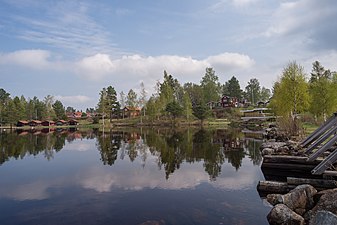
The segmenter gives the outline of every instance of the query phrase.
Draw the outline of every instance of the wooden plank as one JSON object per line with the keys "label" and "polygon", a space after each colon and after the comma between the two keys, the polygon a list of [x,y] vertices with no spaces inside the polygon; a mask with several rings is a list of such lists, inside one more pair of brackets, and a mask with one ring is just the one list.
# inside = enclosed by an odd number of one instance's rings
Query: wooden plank
{"label": "wooden plank", "polygon": [[315,160],[311,162],[308,161],[308,157],[290,156],[272,155],[266,155],[265,157],[264,155],[263,163],[279,163],[294,164],[313,165],[317,165],[323,160]]}
{"label": "wooden plank", "polygon": [[268,181],[259,181],[257,188],[257,189],[259,192],[276,193],[287,193],[289,190],[288,185],[286,182]]}
{"label": "wooden plank", "polygon": [[287,184],[290,185],[294,185],[296,186],[304,184],[309,184],[316,188],[320,188],[327,189],[337,188],[337,183],[335,180],[319,179],[298,178],[292,177],[287,177]]}

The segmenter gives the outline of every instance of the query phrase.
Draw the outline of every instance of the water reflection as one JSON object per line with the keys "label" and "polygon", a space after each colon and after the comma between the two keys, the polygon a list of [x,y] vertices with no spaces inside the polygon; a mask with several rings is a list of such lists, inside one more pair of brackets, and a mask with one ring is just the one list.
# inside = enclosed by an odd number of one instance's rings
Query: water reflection
{"label": "water reflection", "polygon": [[259,152],[259,143],[252,140],[245,139],[240,132],[232,130],[203,130],[131,129],[105,132],[98,130],[53,130],[49,132],[24,131],[0,134],[0,151],[1,157],[0,176],[2,183],[0,187],[0,218],[1,224],[62,224],[92,224],[143,224],[147,221],[163,221],[167,224],[267,224],[265,217],[269,210],[261,202],[256,189],[256,184],[262,175],[258,165],[261,159]]}
{"label": "water reflection", "polygon": [[166,179],[177,170],[180,168],[181,164],[185,162],[190,163],[198,162],[202,161],[205,170],[209,175],[210,180],[215,180],[221,173],[221,168],[226,159],[237,171],[242,165],[242,161],[247,154],[252,161],[254,165],[258,165],[262,159],[259,149],[259,144],[254,140],[245,140],[240,132],[236,130],[206,130],[202,129],[197,131],[189,130],[168,130],[164,129],[152,130],[143,130],[140,134],[134,131],[126,132],[119,132],[97,133],[97,146],[100,153],[103,164],[112,166],[118,158],[119,154],[122,161],[127,155],[132,163],[138,156],[142,161],[142,165],[145,166],[148,152],[152,155],[157,157],[158,168],[165,170]]}
{"label": "water reflection", "polygon": [[55,153],[63,149],[66,143],[70,143],[77,139],[96,139],[96,146],[100,154],[100,158],[104,165],[113,166],[117,160],[126,160],[127,157],[131,162],[138,158],[142,161],[142,167],[146,166],[148,155],[156,156],[158,169],[164,169],[166,179],[169,179],[170,175],[180,168],[181,164],[185,162],[189,163],[202,162],[205,170],[209,176],[209,180],[215,180],[221,173],[222,164],[227,161],[231,165],[237,170],[242,166],[242,160],[248,155],[254,165],[260,165],[262,158],[259,149],[260,144],[254,140],[245,139],[238,130],[228,129],[207,130],[203,129],[199,130],[188,129],[184,130],[154,129],[147,129],[123,131],[116,131],[82,130],[71,130],[63,129],[51,130],[19,130],[16,132],[3,132],[0,136],[0,165],[11,159],[21,159],[28,155],[37,155],[42,153],[47,160],[53,159]]}

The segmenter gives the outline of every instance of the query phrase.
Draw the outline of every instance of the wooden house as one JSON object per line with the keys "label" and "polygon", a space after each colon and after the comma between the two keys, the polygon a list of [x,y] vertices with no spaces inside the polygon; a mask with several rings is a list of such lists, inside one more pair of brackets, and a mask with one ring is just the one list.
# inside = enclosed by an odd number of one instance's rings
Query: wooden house
{"label": "wooden house", "polygon": [[29,126],[33,127],[41,125],[42,122],[39,120],[32,120],[29,122]]}
{"label": "wooden house", "polygon": [[55,122],[51,120],[46,120],[42,122],[41,125],[44,126],[54,126],[55,124]]}
{"label": "wooden house", "polygon": [[24,120],[19,120],[16,125],[18,127],[28,126],[29,124],[29,122]]}
{"label": "wooden house", "polygon": [[55,124],[58,126],[62,126],[67,125],[67,121],[63,120],[58,120],[58,122],[57,120]]}
{"label": "wooden house", "polygon": [[224,95],[221,99],[221,103],[222,107],[226,108],[231,107],[231,108],[234,107],[238,107],[238,103],[239,103],[238,99],[235,97],[226,96]]}
{"label": "wooden house", "polygon": [[76,120],[73,119],[69,121],[68,124],[72,126],[75,126],[79,124],[80,123]]}
{"label": "wooden house", "polygon": [[139,107],[124,107],[123,110],[123,117],[133,118],[136,117],[140,116],[141,110]]}

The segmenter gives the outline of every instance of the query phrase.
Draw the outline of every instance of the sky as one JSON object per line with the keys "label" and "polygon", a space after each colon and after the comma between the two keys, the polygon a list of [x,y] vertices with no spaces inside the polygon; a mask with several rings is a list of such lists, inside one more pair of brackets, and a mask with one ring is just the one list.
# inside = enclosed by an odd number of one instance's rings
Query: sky
{"label": "sky", "polygon": [[27,99],[36,96],[41,100],[48,95],[52,95],[66,106],[71,106],[77,109],[84,110],[97,105],[100,89],[112,85],[118,94],[122,91],[127,94],[131,88],[139,93],[140,83],[144,83],[149,97],[154,91],[155,84],[163,79],[164,69],[182,84],[188,82],[199,83],[207,67],[212,67],[223,84],[234,75],[239,81],[243,90],[251,78],[257,78],[261,85],[271,89],[288,63],[294,61],[303,66],[308,76],[312,68],[312,63],[317,60],[327,69],[337,71],[337,1],[333,0],[157,0],[71,0],[0,0],[0,87],[10,93],[12,97],[24,95]]}

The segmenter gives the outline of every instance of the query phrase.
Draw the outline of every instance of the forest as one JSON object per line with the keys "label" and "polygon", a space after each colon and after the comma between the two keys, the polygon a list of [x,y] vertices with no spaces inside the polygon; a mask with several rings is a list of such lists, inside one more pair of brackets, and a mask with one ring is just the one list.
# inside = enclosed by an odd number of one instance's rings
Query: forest
{"label": "forest", "polygon": [[[308,116],[315,121],[324,120],[337,109],[337,73],[324,68],[318,60],[314,62],[310,74],[306,74],[303,67],[294,61],[284,67],[283,72],[273,86],[272,90],[261,86],[258,78],[251,78],[245,87],[241,89],[239,80],[234,76],[221,85],[219,77],[213,68],[206,68],[205,73],[202,77],[199,84],[189,82],[182,84],[170,74],[164,71],[163,80],[157,82],[154,94],[147,96],[148,91],[144,88],[144,83],[140,84],[139,94],[132,89],[126,93],[122,92],[117,94],[114,86],[110,85],[100,91],[97,106],[93,108],[87,108],[82,117],[89,113],[100,117],[104,116],[110,120],[122,118],[121,110],[125,107],[132,108],[137,108],[141,110],[140,117],[149,121],[159,120],[164,117],[178,118],[182,118],[188,121],[198,119],[202,121],[212,115],[206,104],[210,102],[218,102],[223,95],[244,99],[254,107],[260,101],[266,102],[270,100],[270,106],[277,115],[292,121],[300,114]],[[23,96],[12,96],[4,89],[0,87],[0,125],[14,124],[19,120],[49,120],[66,119],[66,114],[78,111],[71,106],[65,107],[61,101],[55,100],[53,96],[47,95],[42,101],[36,97],[30,98]]]}

